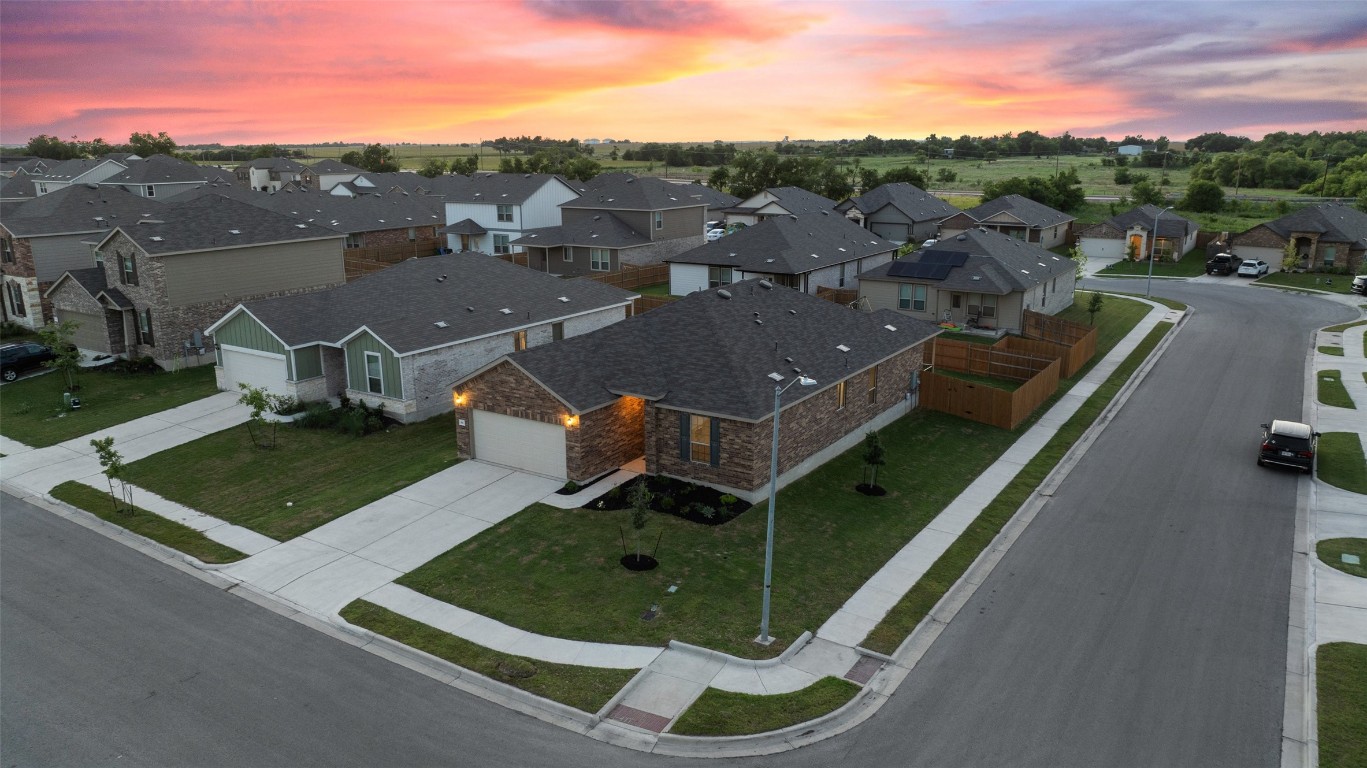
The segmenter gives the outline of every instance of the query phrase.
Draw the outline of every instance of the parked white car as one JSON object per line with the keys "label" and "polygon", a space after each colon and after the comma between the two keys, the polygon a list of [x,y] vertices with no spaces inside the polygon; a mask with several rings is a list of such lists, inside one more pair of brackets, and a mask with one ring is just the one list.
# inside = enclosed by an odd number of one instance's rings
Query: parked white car
{"label": "parked white car", "polygon": [[1266,262],[1259,260],[1243,260],[1236,273],[1240,276],[1249,277],[1258,277],[1268,274],[1269,267]]}
{"label": "parked white car", "polygon": [[727,233],[724,229],[717,228],[710,230],[706,233],[706,240],[710,242],[718,240]]}

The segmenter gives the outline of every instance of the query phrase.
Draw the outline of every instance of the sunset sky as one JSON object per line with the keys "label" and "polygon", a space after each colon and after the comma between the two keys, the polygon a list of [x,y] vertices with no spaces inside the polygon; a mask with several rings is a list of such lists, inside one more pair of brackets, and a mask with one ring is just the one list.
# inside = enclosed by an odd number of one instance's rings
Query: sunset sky
{"label": "sunset sky", "polygon": [[519,135],[647,141],[729,141],[983,135],[1034,130],[1050,135],[1189,138],[1211,130],[1260,138],[1269,131],[1367,130],[1367,2],[874,2],[522,0],[518,2],[0,2],[0,142],[19,145],[40,134],[124,143],[131,132],[167,132],[179,143],[301,143],[326,141],[452,143]]}

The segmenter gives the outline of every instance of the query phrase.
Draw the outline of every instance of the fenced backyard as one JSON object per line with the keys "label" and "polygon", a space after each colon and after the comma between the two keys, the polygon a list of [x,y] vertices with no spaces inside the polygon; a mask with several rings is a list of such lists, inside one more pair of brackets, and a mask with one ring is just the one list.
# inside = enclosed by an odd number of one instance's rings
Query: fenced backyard
{"label": "fenced backyard", "polygon": [[436,255],[445,244],[444,238],[427,238],[394,245],[362,248],[347,248],[344,253],[344,265],[346,280],[350,282],[358,278],[393,265],[410,258]]}

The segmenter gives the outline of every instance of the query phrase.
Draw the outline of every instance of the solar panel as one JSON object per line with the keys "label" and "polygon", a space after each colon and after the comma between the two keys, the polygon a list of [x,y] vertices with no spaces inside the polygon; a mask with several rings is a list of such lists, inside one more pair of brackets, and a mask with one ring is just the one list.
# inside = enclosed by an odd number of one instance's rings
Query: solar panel
{"label": "solar panel", "polygon": [[898,261],[891,264],[888,275],[895,277],[905,277],[917,279],[942,280],[948,276],[955,265]]}
{"label": "solar panel", "polygon": [[953,266],[963,266],[966,262],[968,254],[961,252],[955,252],[939,250],[928,250],[923,252],[917,260],[918,262],[928,264],[943,264]]}

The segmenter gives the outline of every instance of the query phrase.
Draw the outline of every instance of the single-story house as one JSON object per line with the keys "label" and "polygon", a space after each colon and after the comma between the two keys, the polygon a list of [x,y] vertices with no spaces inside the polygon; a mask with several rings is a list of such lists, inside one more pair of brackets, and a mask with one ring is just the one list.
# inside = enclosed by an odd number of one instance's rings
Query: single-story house
{"label": "single-story house", "polygon": [[785,485],[862,440],[866,432],[884,425],[913,409],[926,344],[940,328],[887,310],[857,311],[755,278],[720,289],[698,292],[669,305],[561,343],[505,355],[454,383],[459,449],[463,455],[556,478],[584,482],[643,457],[646,471],[706,484],[754,502],[768,494],[775,393],[782,387],[778,485]]}
{"label": "single-story house", "polygon": [[381,408],[396,420],[411,423],[452,409],[451,383],[506,353],[540,346],[595,330],[626,318],[635,294],[589,280],[565,280],[527,270],[482,253],[465,252],[404,261],[392,267],[325,291],[237,304],[206,330],[217,342],[216,376],[219,389],[234,391],[240,382],[303,401],[336,400],[343,395]]}
{"label": "single-story house", "polygon": [[[1170,210],[1166,211],[1150,204],[1144,204],[1117,215],[1103,222],[1089,226],[1081,230],[1078,237],[1078,244],[1083,254],[1090,259],[1122,260],[1133,253],[1136,260],[1148,259],[1152,251],[1159,260],[1179,260],[1196,245],[1199,224]],[[1151,238],[1156,220],[1157,236]]]}
{"label": "single-story house", "polygon": [[880,185],[859,196],[847,199],[834,209],[882,238],[896,243],[919,242],[937,235],[940,221],[957,213],[959,209],[907,182],[898,182]]}
{"label": "single-story house", "polygon": [[674,295],[684,295],[695,291],[721,287],[754,277],[762,277],[782,286],[814,294],[818,288],[852,288],[854,277],[861,272],[893,259],[898,248],[897,244],[879,237],[832,210],[820,210],[772,218],[665,260],[670,266],[670,292]]}
{"label": "single-story house", "polygon": [[940,238],[950,238],[962,232],[976,228],[985,227],[1048,249],[1064,245],[1069,241],[1069,232],[1075,217],[1059,211],[1018,194],[1011,194],[988,201],[974,208],[961,211],[940,221]]}
{"label": "single-story house", "polygon": [[1299,269],[1355,274],[1361,273],[1367,246],[1367,214],[1349,205],[1340,203],[1324,203],[1296,210],[1270,222],[1257,225],[1231,238],[1233,253],[1242,259],[1260,259],[1274,266],[1282,264],[1288,244],[1294,244]]}
{"label": "single-story house", "polygon": [[1076,280],[1076,264],[1072,260],[1007,235],[984,229],[975,229],[942,239],[930,247],[917,251],[858,275],[860,299],[874,309],[892,309],[929,322],[949,322],[1017,332],[1022,328],[1025,309],[1052,315],[1072,305]]}
{"label": "single-story house", "polygon": [[834,210],[836,202],[800,187],[789,186],[766,189],[728,208],[722,210],[727,226],[739,224],[751,226],[770,218],[800,214],[820,210]]}

